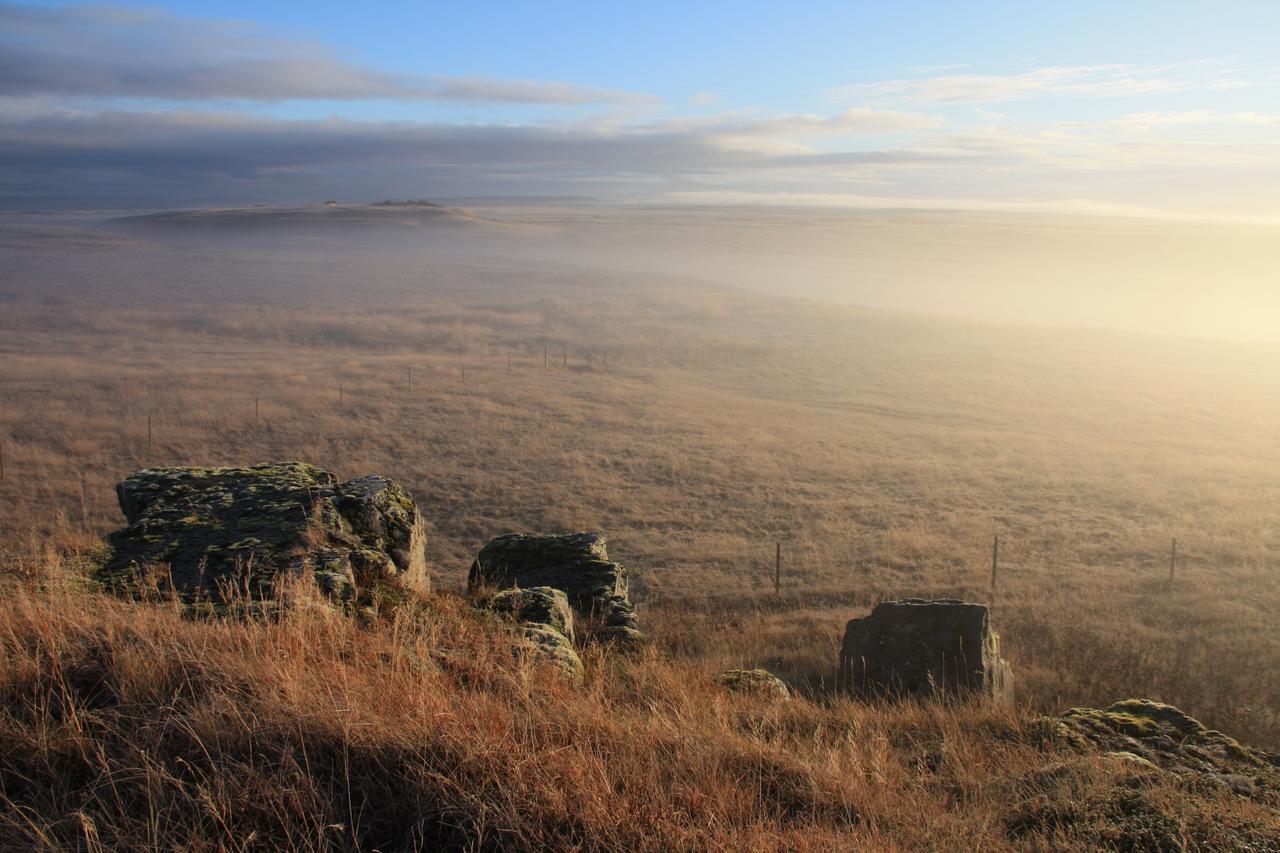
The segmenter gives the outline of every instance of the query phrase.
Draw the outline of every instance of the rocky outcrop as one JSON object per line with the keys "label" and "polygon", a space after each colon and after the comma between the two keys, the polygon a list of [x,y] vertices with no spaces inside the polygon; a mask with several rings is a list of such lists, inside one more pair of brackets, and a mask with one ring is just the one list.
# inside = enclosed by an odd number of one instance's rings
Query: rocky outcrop
{"label": "rocky outcrop", "polygon": [[110,555],[100,575],[110,585],[129,588],[138,580],[171,587],[183,597],[219,600],[271,598],[279,577],[312,575],[322,590],[340,600],[353,600],[361,590],[387,579],[421,590],[430,588],[425,558],[425,521],[410,495],[395,482],[379,476],[364,476],[340,483],[331,473],[299,461],[237,468],[150,468],[133,473],[117,486],[118,501],[129,525],[109,537]]}
{"label": "rocky outcrop", "polygon": [[480,551],[469,572],[468,585],[469,590],[545,587],[563,591],[569,603],[592,636],[601,639],[631,643],[641,640],[634,608],[628,597],[628,574],[625,567],[609,559],[604,537],[597,533],[576,533],[563,535],[511,534],[494,538]]}
{"label": "rocky outcrop", "polygon": [[840,655],[838,680],[841,686],[858,693],[925,698],[942,695],[977,695],[1006,700],[1011,693],[1011,677],[1008,665],[999,655],[998,635],[990,629],[988,608],[984,605],[948,599],[934,600],[909,599],[878,604],[868,616],[848,621]]}
{"label": "rocky outcrop", "polygon": [[775,700],[786,701],[791,698],[791,693],[785,682],[765,669],[734,669],[724,671],[716,675],[713,680],[719,685],[729,692],[753,695]]}
{"label": "rocky outcrop", "polygon": [[1245,746],[1221,732],[1210,729],[1175,707],[1147,700],[1129,699],[1114,704],[1105,709],[1073,708],[1049,722],[1053,738],[1082,752],[1103,754],[1111,759],[1120,759],[1184,776],[1197,776],[1223,789],[1250,796],[1266,793],[1274,800],[1280,793],[1280,756]]}

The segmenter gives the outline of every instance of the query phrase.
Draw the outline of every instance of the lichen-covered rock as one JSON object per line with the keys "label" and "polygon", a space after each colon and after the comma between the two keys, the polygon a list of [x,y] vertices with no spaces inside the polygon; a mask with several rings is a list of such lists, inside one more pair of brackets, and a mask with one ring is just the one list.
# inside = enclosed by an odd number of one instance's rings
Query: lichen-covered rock
{"label": "lichen-covered rock", "polygon": [[1114,704],[1105,709],[1073,708],[1048,723],[1053,738],[1082,752],[1131,756],[1163,770],[1184,775],[1194,774],[1224,789],[1251,796],[1266,793],[1272,798],[1280,798],[1280,756],[1245,746],[1219,731],[1207,729],[1202,723],[1172,706],[1147,700],[1129,699]]}
{"label": "lichen-covered rock", "polygon": [[526,623],[517,630],[523,647],[530,650],[541,659],[559,669],[567,676],[580,681],[584,676],[584,667],[571,641],[559,632],[548,626]]}
{"label": "lichen-covered rock", "polygon": [[469,572],[468,587],[473,590],[489,587],[499,589],[545,586],[563,591],[583,622],[599,628],[598,635],[615,641],[630,642],[640,639],[634,608],[628,597],[628,574],[625,567],[609,560],[604,537],[597,533],[578,533],[562,535],[511,534],[494,538],[480,551]]}
{"label": "lichen-covered rock", "polygon": [[1008,699],[1012,688],[1008,665],[999,655],[998,635],[990,629],[988,608],[984,605],[948,599],[934,600],[908,599],[878,604],[868,616],[848,621],[839,660],[839,684],[853,692],[925,698],[942,695],[976,695],[999,699]]}
{"label": "lichen-covered rock", "polygon": [[765,669],[733,669],[721,672],[714,677],[715,682],[730,692],[754,695],[777,700],[786,701],[791,698],[790,690],[782,680]]}
{"label": "lichen-covered rock", "polygon": [[150,468],[133,473],[117,486],[118,501],[129,525],[109,537],[111,554],[100,574],[111,585],[130,588],[135,578],[151,576],[186,597],[219,600],[271,597],[279,577],[311,575],[323,591],[339,600],[349,600],[374,581],[393,578],[418,590],[430,588],[425,559],[425,522],[413,501],[399,485],[382,477],[363,477],[340,483],[331,473],[299,461],[237,468]]}
{"label": "lichen-covered rock", "polygon": [[535,587],[527,589],[515,588],[500,591],[489,597],[484,603],[485,607],[497,613],[505,615],[521,624],[546,627],[555,630],[571,642],[575,639],[573,616],[566,597],[562,591],[548,587]]}

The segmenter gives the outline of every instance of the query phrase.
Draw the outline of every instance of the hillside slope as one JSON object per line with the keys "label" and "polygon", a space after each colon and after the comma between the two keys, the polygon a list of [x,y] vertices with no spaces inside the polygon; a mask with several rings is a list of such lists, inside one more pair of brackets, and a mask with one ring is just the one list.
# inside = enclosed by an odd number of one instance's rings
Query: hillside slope
{"label": "hillside slope", "polygon": [[1227,787],[1056,743],[1050,726],[1030,714],[986,706],[860,704],[836,698],[782,702],[725,693],[703,669],[650,652],[633,659],[589,649],[586,684],[579,687],[532,661],[513,657],[505,634],[458,597],[444,593],[418,598],[362,624],[325,607],[304,609],[273,623],[185,619],[173,602],[129,603],[84,589],[56,565],[26,566],[26,581],[10,572],[0,602],[0,847],[7,849],[410,849],[414,848],[640,850],[707,849],[1009,849],[1106,846],[1124,849],[1276,849],[1280,832],[1274,792],[1234,795]]}

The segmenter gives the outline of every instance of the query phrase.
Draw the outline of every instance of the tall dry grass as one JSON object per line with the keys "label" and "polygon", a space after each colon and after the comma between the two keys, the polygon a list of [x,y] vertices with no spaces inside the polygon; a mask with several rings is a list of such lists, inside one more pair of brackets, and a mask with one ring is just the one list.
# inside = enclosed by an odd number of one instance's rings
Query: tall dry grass
{"label": "tall dry grass", "polygon": [[1114,843],[1217,846],[1228,842],[1275,843],[1278,831],[1267,811],[1245,799],[1206,797],[1168,777],[1156,777],[1099,759],[1079,760],[1046,744],[1041,727],[1025,714],[981,705],[865,705],[842,701],[777,703],[722,693],[702,667],[651,653],[634,660],[597,649],[587,654],[587,681],[581,688],[513,652],[503,633],[457,597],[438,593],[364,625],[323,607],[296,609],[275,622],[194,621],[170,603],[138,604],[112,599],[67,584],[47,566],[37,579],[7,582],[0,597],[0,846],[5,849],[364,850],[442,849],[615,850],[1048,849]]}

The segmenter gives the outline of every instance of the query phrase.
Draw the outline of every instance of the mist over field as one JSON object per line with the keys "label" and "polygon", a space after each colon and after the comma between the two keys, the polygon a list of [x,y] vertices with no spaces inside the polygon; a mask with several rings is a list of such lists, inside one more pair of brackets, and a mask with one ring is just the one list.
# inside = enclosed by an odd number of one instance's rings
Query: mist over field
{"label": "mist over field", "polygon": [[[427,258],[528,260],[540,267],[671,277],[697,283],[836,303],[1007,324],[1096,329],[1246,341],[1280,341],[1280,292],[1273,274],[1280,266],[1280,240],[1276,226],[1086,216],[938,211],[868,211],[747,207],[659,207],[533,199],[512,207],[481,200],[473,208],[381,209],[359,205],[231,209],[199,215],[88,216],[104,229],[159,243],[196,247],[308,249],[314,256],[358,254],[371,275],[391,281],[415,252]],[[21,227],[50,218],[14,215],[3,221]]]}

